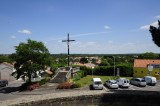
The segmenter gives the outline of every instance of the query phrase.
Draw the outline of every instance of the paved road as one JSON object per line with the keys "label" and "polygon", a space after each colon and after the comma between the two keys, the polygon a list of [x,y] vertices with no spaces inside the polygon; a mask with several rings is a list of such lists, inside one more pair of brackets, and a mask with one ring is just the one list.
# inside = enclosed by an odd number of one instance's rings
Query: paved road
{"label": "paved road", "polygon": [[0,100],[4,100],[9,99],[20,97],[20,95],[14,95],[13,93],[17,92],[19,88],[19,86],[23,83],[25,82],[21,81],[11,81],[13,82],[9,82],[9,84],[5,87],[1,87],[0,90]]}
{"label": "paved road", "polygon": [[[23,83],[25,82],[20,81],[16,81],[14,82],[8,83],[10,84],[6,87],[0,88],[0,101],[6,100],[9,99],[19,98],[23,96],[39,95],[54,93],[61,92],[72,92],[77,90],[88,91],[90,90],[89,86],[83,87],[84,88],[74,89],[69,89],[65,90],[67,89],[62,90],[56,89],[57,85],[58,84],[49,83],[45,85],[44,85],[37,89],[32,91],[19,92],[18,89],[19,86]],[[158,81],[156,85],[157,86],[148,86],[148,85],[145,87],[139,87],[132,85],[128,88],[127,89],[121,88],[111,90],[111,91],[118,90],[130,90],[135,91],[133,90],[148,91],[160,91],[160,81]],[[109,91],[109,89],[105,87],[104,88],[103,90],[105,91]]]}

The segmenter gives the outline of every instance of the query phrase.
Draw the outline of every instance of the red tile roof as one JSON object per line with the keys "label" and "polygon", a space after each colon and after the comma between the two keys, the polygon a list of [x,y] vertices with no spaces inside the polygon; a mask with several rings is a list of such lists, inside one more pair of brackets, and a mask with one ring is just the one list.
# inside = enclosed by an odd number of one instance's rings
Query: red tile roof
{"label": "red tile roof", "polygon": [[160,64],[160,60],[156,60],[152,59],[153,60],[149,59],[135,59],[134,62],[134,67],[147,67],[148,64]]}

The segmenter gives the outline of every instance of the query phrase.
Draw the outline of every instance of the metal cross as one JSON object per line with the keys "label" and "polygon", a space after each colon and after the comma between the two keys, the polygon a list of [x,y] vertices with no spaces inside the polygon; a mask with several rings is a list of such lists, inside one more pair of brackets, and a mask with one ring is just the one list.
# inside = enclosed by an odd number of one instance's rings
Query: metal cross
{"label": "metal cross", "polygon": [[68,50],[68,66],[70,66],[69,61],[70,63],[70,57],[69,46],[69,42],[74,41],[76,40],[70,40],[69,37],[69,32],[68,34],[68,39],[66,40],[62,40],[62,42],[67,42]]}

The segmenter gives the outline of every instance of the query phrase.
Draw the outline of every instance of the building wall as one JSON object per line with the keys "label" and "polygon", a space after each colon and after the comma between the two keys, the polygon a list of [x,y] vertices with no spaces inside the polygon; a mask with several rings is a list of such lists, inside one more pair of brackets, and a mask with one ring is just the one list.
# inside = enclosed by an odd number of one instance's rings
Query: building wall
{"label": "building wall", "polygon": [[4,79],[10,81],[16,80],[12,75],[11,77],[11,73],[13,72],[13,67],[3,64],[0,64],[0,79]]}
{"label": "building wall", "polygon": [[137,68],[137,67],[133,69],[133,77],[143,77],[148,75],[153,76],[158,78],[160,73],[160,69],[158,68],[154,68],[150,73],[150,75],[148,69],[149,68]]}

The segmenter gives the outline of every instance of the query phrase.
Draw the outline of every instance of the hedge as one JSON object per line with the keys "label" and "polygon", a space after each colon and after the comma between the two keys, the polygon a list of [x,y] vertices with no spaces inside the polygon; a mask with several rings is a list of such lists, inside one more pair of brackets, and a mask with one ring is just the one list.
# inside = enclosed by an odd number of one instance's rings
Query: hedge
{"label": "hedge", "polygon": [[[93,71],[93,75],[100,75],[109,76],[113,76],[114,74],[114,66],[97,66],[93,69],[89,68],[82,66],[84,67],[80,67],[80,70],[82,70],[84,74],[83,73],[84,76],[88,75],[92,75],[92,71]],[[131,77],[133,76],[133,69],[132,65],[128,64],[120,64],[116,66],[115,67],[115,75],[117,75],[117,68],[119,68],[119,72],[120,76]]]}

